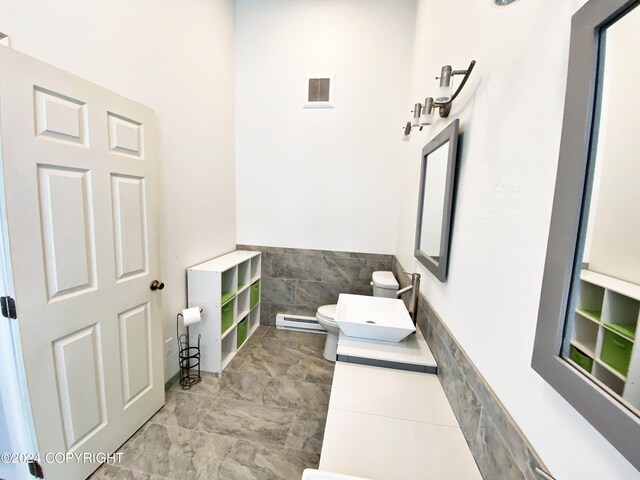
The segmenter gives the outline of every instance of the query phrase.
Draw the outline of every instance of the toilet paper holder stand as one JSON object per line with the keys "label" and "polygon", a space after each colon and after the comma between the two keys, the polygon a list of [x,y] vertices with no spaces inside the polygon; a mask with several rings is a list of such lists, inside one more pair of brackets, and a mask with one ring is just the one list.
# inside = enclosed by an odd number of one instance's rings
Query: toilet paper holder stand
{"label": "toilet paper holder stand", "polygon": [[[190,346],[189,327],[186,325],[186,333],[180,334],[179,330],[180,324],[180,317],[183,317],[182,313],[178,313],[176,319],[176,337],[178,346],[179,380],[183,390],[188,390],[194,385],[202,381],[200,367],[200,346],[201,334],[198,334],[196,346]],[[199,311],[202,313],[203,309]]]}

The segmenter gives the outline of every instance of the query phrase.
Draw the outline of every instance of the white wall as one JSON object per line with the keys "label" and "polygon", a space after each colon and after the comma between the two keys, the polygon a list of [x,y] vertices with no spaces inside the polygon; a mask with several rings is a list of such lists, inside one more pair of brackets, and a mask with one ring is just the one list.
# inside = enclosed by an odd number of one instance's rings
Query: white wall
{"label": "white wall", "polygon": [[423,276],[422,289],[557,479],[638,479],[640,474],[594,429],[530,368],[558,157],[567,67],[570,17],[585,0],[557,1],[553,0],[519,1],[508,7],[495,7],[492,1],[458,0],[419,0],[413,64],[412,101],[419,101],[437,88],[433,78],[444,63],[463,69],[472,58],[479,62],[467,87],[455,104],[449,120],[441,120],[422,133],[412,133],[411,141],[402,145],[404,174],[397,254],[405,269],[416,268],[413,251],[420,148],[452,119],[460,117],[464,130],[459,158],[460,174],[448,282],[440,283],[425,269],[419,268]]}
{"label": "white wall", "polygon": [[[408,90],[416,0],[238,0],[236,12],[236,106],[236,144],[238,243],[392,254],[395,248],[397,217],[400,191],[399,144],[403,126],[410,114]],[[332,73],[336,76],[335,109],[302,109],[306,99],[306,74]]]}
{"label": "white wall", "polygon": [[[162,276],[167,286],[162,293],[164,310],[165,338],[175,337],[175,315],[186,306],[185,267],[234,249],[235,243],[234,136],[234,7],[233,0],[191,0],[178,2],[167,0],[104,0],[100,1],[64,0],[49,2],[34,0],[0,0],[0,31],[10,35],[13,48],[85,78],[149,106],[155,109],[159,126]],[[167,379],[177,372],[177,360],[171,356],[166,364],[165,375]]]}

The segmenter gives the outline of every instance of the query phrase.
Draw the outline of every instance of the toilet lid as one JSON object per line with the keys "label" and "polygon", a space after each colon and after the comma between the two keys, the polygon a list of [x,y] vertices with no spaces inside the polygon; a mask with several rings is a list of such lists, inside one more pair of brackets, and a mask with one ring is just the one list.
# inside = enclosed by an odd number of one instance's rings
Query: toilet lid
{"label": "toilet lid", "polygon": [[394,275],[391,271],[376,271],[372,273],[372,278],[374,286],[385,289],[392,289],[396,290],[400,287]]}
{"label": "toilet lid", "polygon": [[334,305],[326,305],[319,307],[317,311],[317,315],[327,320],[329,320],[334,321],[336,312],[337,305],[333,304]]}

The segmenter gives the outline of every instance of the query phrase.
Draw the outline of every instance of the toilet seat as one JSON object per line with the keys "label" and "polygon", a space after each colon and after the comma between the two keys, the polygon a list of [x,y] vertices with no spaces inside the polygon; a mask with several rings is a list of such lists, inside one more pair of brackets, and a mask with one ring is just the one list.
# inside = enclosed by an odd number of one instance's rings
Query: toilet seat
{"label": "toilet seat", "polygon": [[321,319],[326,322],[332,324],[336,324],[335,317],[337,305],[333,304],[334,305],[325,305],[318,308],[316,315],[318,319]]}
{"label": "toilet seat", "polygon": [[326,305],[319,307],[316,313],[316,318],[323,329],[327,331],[326,339],[323,354],[324,358],[329,361],[334,362],[336,361],[338,337],[339,333],[339,328],[335,320],[337,305],[334,304],[330,305]]}

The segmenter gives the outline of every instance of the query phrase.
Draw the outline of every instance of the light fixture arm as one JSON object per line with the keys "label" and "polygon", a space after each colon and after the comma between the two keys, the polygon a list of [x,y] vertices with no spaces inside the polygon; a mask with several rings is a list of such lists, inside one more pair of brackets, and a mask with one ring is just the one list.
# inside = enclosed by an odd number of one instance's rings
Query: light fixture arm
{"label": "light fixture arm", "polygon": [[[463,75],[463,78],[456,90],[446,102],[438,102],[432,97],[426,97],[424,104],[416,103],[412,112],[412,119],[404,126],[404,135],[408,136],[413,128],[417,127],[421,130],[424,125],[430,125],[433,121],[433,110],[438,108],[440,117],[445,118],[449,115],[453,101],[456,99],[466,84],[477,62],[473,59],[466,70],[453,70],[450,65],[444,65],[441,70],[441,76],[435,78],[440,80],[440,87],[450,87],[452,76]],[[448,95],[439,98],[448,98]]]}
{"label": "light fixture arm", "polygon": [[441,117],[447,117],[450,111],[452,103],[459,94],[465,85],[469,77],[475,66],[476,62],[475,60],[472,60],[466,70],[455,70],[451,71],[450,76],[460,75],[464,75],[463,79],[453,95],[449,101],[440,103],[438,102],[434,102],[434,107],[439,108]]}

